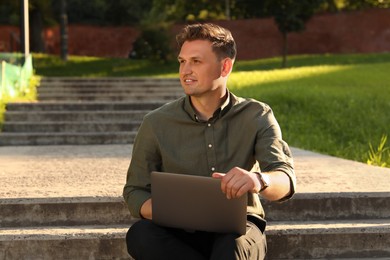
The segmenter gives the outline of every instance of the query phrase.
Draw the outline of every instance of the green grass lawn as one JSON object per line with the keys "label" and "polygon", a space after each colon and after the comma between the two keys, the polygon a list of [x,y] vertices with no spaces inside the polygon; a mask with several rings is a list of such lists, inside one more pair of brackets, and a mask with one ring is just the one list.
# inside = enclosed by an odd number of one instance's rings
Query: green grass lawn
{"label": "green grass lawn", "polygon": [[[366,162],[370,143],[377,148],[382,135],[390,136],[390,62],[384,63],[348,65],[333,65],[302,67],[283,70],[244,72],[237,72],[231,76],[231,90],[239,95],[250,97],[266,102],[272,107],[284,133],[284,137],[290,145],[349,159]],[[390,159],[387,153],[386,161],[390,166]]]}
{"label": "green grass lawn", "polygon": [[[383,135],[390,137],[390,53],[385,54],[345,55],[306,55],[289,57],[287,69],[278,69],[282,59],[278,58],[247,61],[237,61],[229,82],[229,88],[235,93],[242,96],[251,97],[269,104],[273,109],[282,129],[286,141],[292,146],[363,162],[367,162],[370,142],[375,150],[378,146]],[[156,62],[138,61],[123,59],[114,59],[83,57],[71,57],[66,63],[57,58],[44,55],[34,55],[34,67],[38,75],[47,76],[76,76],[91,77],[134,76],[177,77],[178,64],[174,61],[166,64]],[[390,156],[387,150],[383,155],[381,161],[390,166]]]}

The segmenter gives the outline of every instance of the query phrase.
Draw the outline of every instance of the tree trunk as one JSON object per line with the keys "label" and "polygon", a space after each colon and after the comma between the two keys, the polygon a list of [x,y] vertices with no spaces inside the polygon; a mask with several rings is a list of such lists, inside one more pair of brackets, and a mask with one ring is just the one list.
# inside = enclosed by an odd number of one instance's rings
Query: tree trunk
{"label": "tree trunk", "polygon": [[287,61],[288,49],[287,32],[283,32],[282,34],[283,38],[282,55],[282,66],[280,67],[285,68],[287,65]]}
{"label": "tree trunk", "polygon": [[31,51],[34,52],[44,53],[45,51],[45,46],[43,34],[43,20],[41,11],[37,9],[35,9],[30,11],[30,43]]}
{"label": "tree trunk", "polygon": [[225,12],[226,18],[227,20],[231,20],[230,9],[230,0],[225,0]]}
{"label": "tree trunk", "polygon": [[68,59],[68,33],[67,28],[68,24],[67,13],[67,6],[66,0],[61,0],[60,28],[61,28],[60,33],[61,31],[61,58],[63,61],[67,61]]}

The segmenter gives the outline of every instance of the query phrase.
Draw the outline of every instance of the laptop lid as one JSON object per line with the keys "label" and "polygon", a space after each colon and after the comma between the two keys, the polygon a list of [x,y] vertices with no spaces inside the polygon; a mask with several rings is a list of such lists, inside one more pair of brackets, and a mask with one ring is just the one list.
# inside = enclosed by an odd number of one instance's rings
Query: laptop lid
{"label": "laptop lid", "polygon": [[197,176],[162,172],[151,172],[152,214],[153,222],[163,226],[179,228],[186,230],[194,230],[223,233],[230,233],[245,234],[246,228],[247,194],[235,199],[227,199],[221,190],[220,180],[210,177]]}

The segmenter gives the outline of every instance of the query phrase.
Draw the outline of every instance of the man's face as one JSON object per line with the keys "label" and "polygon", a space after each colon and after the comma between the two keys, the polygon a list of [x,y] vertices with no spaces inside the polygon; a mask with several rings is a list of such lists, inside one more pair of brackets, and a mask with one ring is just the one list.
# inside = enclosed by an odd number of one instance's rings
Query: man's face
{"label": "man's face", "polygon": [[186,41],[182,46],[178,59],[180,66],[179,70],[181,83],[185,93],[196,97],[199,96],[206,95],[222,85],[221,76],[222,67],[223,62],[218,60],[217,56],[213,51],[211,42],[204,40],[196,40],[192,41]]}

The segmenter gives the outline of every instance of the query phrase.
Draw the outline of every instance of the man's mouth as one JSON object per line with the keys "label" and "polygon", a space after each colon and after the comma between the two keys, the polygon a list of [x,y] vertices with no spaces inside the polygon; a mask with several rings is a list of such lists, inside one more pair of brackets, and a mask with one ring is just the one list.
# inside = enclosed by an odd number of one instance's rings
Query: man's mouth
{"label": "man's mouth", "polygon": [[184,82],[187,83],[192,83],[197,81],[194,79],[184,79]]}

